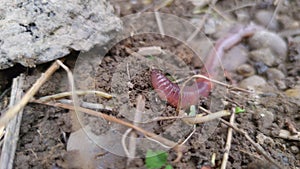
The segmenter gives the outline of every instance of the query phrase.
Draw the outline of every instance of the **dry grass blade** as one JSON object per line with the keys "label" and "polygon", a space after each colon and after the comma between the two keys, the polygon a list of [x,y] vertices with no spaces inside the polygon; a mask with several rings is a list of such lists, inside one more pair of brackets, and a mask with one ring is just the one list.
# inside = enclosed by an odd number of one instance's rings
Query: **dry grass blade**
{"label": "dry grass blade", "polygon": [[165,33],[162,23],[160,15],[157,11],[154,12],[155,16],[155,20],[156,19],[160,34],[161,34],[164,39]]}
{"label": "dry grass blade", "polygon": [[[144,97],[141,95],[140,94],[137,98],[137,103],[135,115],[133,124],[136,126],[139,126],[139,122],[140,123],[142,118],[142,114],[145,110],[145,97]],[[129,140],[129,156],[128,163],[135,157],[136,145],[136,138],[137,136],[135,132],[131,132]]]}
{"label": "dry grass blade", "polygon": [[[222,164],[221,165],[221,169],[226,169],[226,165],[228,160],[230,148],[231,148],[232,137],[232,133],[233,129],[232,128],[228,128],[227,138],[225,148],[225,152],[223,156]],[[234,125],[235,111],[236,110],[232,110],[232,113],[230,119],[230,124],[233,125]]]}
{"label": "dry grass blade", "polygon": [[[16,148],[17,146],[17,142],[19,138],[19,131],[21,123],[23,111],[21,109],[16,116],[15,115],[6,127],[6,129],[4,141],[1,154],[0,164],[0,168],[3,169],[9,169],[13,168],[13,163],[15,155]],[[22,88],[23,86],[24,80],[24,76],[19,76],[13,80],[13,83],[11,92],[10,105],[8,106],[12,106],[22,98],[23,92]],[[5,126],[1,127],[3,129],[4,127]]]}
{"label": "dry grass blade", "polygon": [[202,123],[210,121],[221,118],[222,117],[231,115],[230,114],[230,112],[226,110],[223,110],[210,114],[204,116],[200,115],[198,115],[194,117],[185,117],[184,116],[183,121],[190,124],[195,124]]}
{"label": "dry grass blade", "polygon": [[[113,111],[113,108],[109,106],[104,105],[99,103],[93,103],[81,101],[80,103],[81,107],[82,107],[95,110],[106,111]],[[68,99],[61,99],[56,101],[64,104],[73,104],[73,101]],[[42,101],[38,99],[38,101],[43,102],[45,101]]]}
{"label": "dry grass blade", "polygon": [[220,111],[203,116],[204,115],[200,114],[195,116],[189,116],[183,115],[185,116],[180,116],[162,117],[157,117],[147,122],[159,121],[166,120],[181,119],[185,122],[189,124],[197,124],[206,122],[221,118],[222,117],[231,115],[230,114],[230,112],[226,110],[222,110]]}
{"label": "dry grass blade", "polygon": [[[243,135],[255,148],[258,152],[259,153],[266,159],[271,163],[278,167],[278,168],[282,169],[286,168],[282,166],[271,157],[268,154],[261,146],[252,139],[251,138],[246,131],[243,130],[238,128],[237,126],[233,125],[221,118],[220,117],[220,121],[224,124],[233,129],[237,132]],[[208,110],[207,110],[202,107],[199,108],[209,114],[213,114]]]}
{"label": "dry grass blade", "polygon": [[234,125],[232,125],[228,122],[222,119],[221,118],[221,122],[232,128],[236,131],[244,136],[255,148],[263,157],[276,166],[281,169],[282,169],[286,168],[282,166],[271,157],[264,149],[249,136],[247,132],[241,129],[240,129]]}
{"label": "dry grass blade", "polygon": [[41,75],[41,76],[26,93],[18,103],[10,108],[8,110],[0,119],[0,127],[2,127],[8,124],[8,123],[19,111],[27,105],[27,104],[33,97],[40,88],[48,79],[60,66],[59,65],[57,62],[54,62],[47,70],[46,72]]}
{"label": "dry grass blade", "polygon": [[[66,97],[72,96],[72,92],[63,92],[61,93],[60,93],[52,95],[42,97],[38,99],[39,101],[43,102],[47,102],[47,101],[60,99]],[[83,95],[94,94],[98,96],[100,96],[108,99],[112,98],[112,95],[109,94],[104,92],[98,91],[94,91],[90,90],[82,91],[78,90],[80,91],[75,91],[74,90],[75,94],[79,95]]]}

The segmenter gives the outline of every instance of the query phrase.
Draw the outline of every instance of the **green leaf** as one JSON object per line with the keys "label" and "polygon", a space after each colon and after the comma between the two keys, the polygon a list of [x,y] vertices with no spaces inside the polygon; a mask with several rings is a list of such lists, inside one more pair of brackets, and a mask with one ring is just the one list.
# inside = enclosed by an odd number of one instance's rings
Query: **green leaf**
{"label": "green leaf", "polygon": [[173,167],[169,164],[167,165],[166,165],[165,169],[173,169]]}
{"label": "green leaf", "polygon": [[148,150],[146,154],[146,161],[145,161],[147,169],[155,169],[160,168],[166,164],[167,162],[167,153],[163,151],[156,151]]}
{"label": "green leaf", "polygon": [[176,81],[175,78],[174,79],[171,75],[167,74],[166,76],[170,81],[175,82]]}
{"label": "green leaf", "polygon": [[145,57],[151,60],[154,60],[154,56],[150,55],[148,55]]}
{"label": "green leaf", "polygon": [[243,109],[239,107],[235,107],[235,113],[237,114],[245,112],[245,109]]}

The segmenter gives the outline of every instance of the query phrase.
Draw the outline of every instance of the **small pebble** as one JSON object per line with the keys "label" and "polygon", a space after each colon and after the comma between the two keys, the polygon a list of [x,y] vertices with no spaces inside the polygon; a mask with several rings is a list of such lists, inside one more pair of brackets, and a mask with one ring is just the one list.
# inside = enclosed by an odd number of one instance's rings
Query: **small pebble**
{"label": "small pebble", "polygon": [[215,19],[207,19],[206,23],[205,21],[204,29],[204,33],[207,34],[212,34],[216,32],[216,26],[217,24]]}
{"label": "small pebble", "polygon": [[251,60],[255,61],[256,62],[262,62],[268,66],[273,66],[275,64],[275,60],[276,58],[269,48],[263,48],[259,49],[251,51],[249,56]]}
{"label": "small pebble", "polygon": [[232,71],[236,70],[236,68],[240,65],[245,64],[248,59],[247,49],[243,46],[242,45],[238,45],[234,47],[233,48],[226,52],[222,60],[222,66],[228,71]]}
{"label": "small pebble", "polygon": [[255,75],[251,76],[241,81],[239,85],[240,87],[245,88],[262,86],[266,84],[266,80],[263,78],[259,76]]}
{"label": "small pebble", "polygon": [[288,97],[300,99],[300,86],[296,86],[295,88],[289,89],[285,91],[285,93]]}
{"label": "small pebble", "polygon": [[254,34],[249,40],[250,47],[254,49],[265,48],[270,48],[272,52],[276,55],[276,58],[280,58],[281,61],[286,60],[287,54],[287,46],[286,42],[277,34],[266,30],[264,31],[260,31]]}
{"label": "small pebble", "polygon": [[295,154],[299,153],[299,148],[296,146],[291,146],[291,152]]}
{"label": "small pebble", "polygon": [[256,12],[255,16],[255,20],[261,25],[268,28],[269,29],[275,31],[277,31],[279,26],[278,21],[277,22],[276,18],[273,18],[274,12],[275,11],[271,11],[261,10],[257,12]]}
{"label": "small pebble", "polygon": [[154,46],[150,46],[152,47],[143,47],[139,48],[137,53],[144,56],[157,56],[161,54],[162,54],[162,49],[160,47]]}
{"label": "small pebble", "polygon": [[250,16],[248,11],[244,10],[236,10],[235,12],[236,18],[237,16],[238,23],[245,23],[249,21],[250,20]]}
{"label": "small pebble", "polygon": [[268,66],[267,66],[262,62],[256,62],[254,65],[255,68],[258,74],[262,74],[266,72],[268,70]]}
{"label": "small pebble", "polygon": [[284,73],[279,70],[275,68],[271,68],[269,69],[268,69],[266,73],[267,75],[268,80],[280,80],[285,78],[285,77]]}
{"label": "small pebble", "polygon": [[275,83],[278,88],[278,89],[283,90],[287,88],[287,85],[286,85],[284,80],[275,80]]}
{"label": "small pebble", "polygon": [[251,65],[247,64],[243,64],[239,66],[238,66],[236,70],[238,74],[243,75],[241,76],[247,77],[251,76],[255,74],[255,70]]}

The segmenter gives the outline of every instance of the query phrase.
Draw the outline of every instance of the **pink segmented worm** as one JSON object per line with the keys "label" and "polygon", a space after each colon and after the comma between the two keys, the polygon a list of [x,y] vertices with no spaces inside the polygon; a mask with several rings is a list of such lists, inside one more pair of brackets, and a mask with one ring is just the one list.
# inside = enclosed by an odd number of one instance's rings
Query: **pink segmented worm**
{"label": "pink segmented worm", "polygon": [[[153,69],[151,72],[151,79],[152,85],[157,92],[160,98],[166,101],[171,105],[175,107],[187,108],[191,105],[196,105],[200,97],[200,96],[207,97],[209,94],[213,86],[213,84],[208,80],[200,78],[196,79],[196,83],[191,86],[185,86],[182,90],[177,84],[172,82],[163,74],[157,69]],[[250,25],[242,27],[235,28],[235,30],[224,37],[219,39],[216,43],[214,48],[210,52],[205,62],[205,66],[208,77],[214,78],[218,73],[216,69],[221,58],[227,50],[231,48],[241,41],[242,39],[253,35],[257,31],[262,29],[262,28],[251,23]]]}

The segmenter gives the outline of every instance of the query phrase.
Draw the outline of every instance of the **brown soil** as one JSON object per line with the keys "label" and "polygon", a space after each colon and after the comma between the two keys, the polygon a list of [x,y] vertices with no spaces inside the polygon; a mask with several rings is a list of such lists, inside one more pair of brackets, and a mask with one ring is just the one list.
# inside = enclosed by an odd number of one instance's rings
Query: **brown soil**
{"label": "brown soil", "polygon": [[[128,38],[115,45],[97,65],[96,69],[90,71],[84,67],[80,68],[86,73],[76,77],[79,89],[89,88],[110,93],[118,97],[107,99],[91,96],[80,97],[83,101],[97,103],[112,107],[114,111],[103,111],[126,121],[133,121],[137,95],[143,95],[146,100],[146,112],[145,117],[149,119],[159,116],[170,117],[178,114],[175,108],[162,101],[153,90],[150,81],[150,69],[154,67],[158,68],[174,79],[180,79],[192,75],[202,67],[203,63],[189,47],[170,37],[150,34],[144,34]],[[81,128],[82,124],[91,127],[86,137],[108,135],[112,129],[117,132],[123,134],[127,129],[118,125],[109,123],[99,118],[79,114],[79,121],[73,111],[36,104],[30,104],[25,108],[21,127],[19,140],[14,163],[14,168],[127,168],[146,168],[143,155],[127,164],[127,157],[119,156],[102,147],[95,148],[93,154],[99,154],[90,161],[86,161],[87,157],[80,156],[76,150],[67,151],[70,134]],[[300,130],[300,117],[299,112],[300,94],[287,95],[285,91],[300,86],[300,45],[298,33],[298,42],[292,41],[296,35],[292,34],[286,36],[285,40],[289,47],[287,60],[272,67],[281,70],[286,74],[283,81],[286,85],[286,89],[280,89],[274,79],[267,79],[268,88],[262,89],[264,93],[255,98],[246,93],[234,94],[218,88],[210,98],[203,98],[198,105],[215,110],[228,109],[235,105],[244,108],[246,112],[237,114],[235,120],[238,127],[245,130],[253,140],[259,143],[270,156],[287,168],[300,168],[300,142],[284,139],[277,136],[281,129],[289,130],[286,124],[287,119],[293,123],[296,129]],[[189,138],[185,144],[188,148],[179,163],[171,163],[176,157],[176,152],[169,150],[168,162],[172,164],[173,168],[201,168],[206,165],[212,168],[219,168],[221,164],[226,140],[228,127],[217,120],[208,123],[197,125],[195,133]],[[277,168],[266,161],[246,139],[243,135],[233,131],[232,143],[228,161],[227,168]],[[246,2],[239,0],[228,0],[217,2],[216,7],[211,17],[215,17],[221,20],[227,18],[237,20],[237,11],[249,13],[249,21],[254,20],[254,16],[259,10],[274,11],[276,7],[271,1],[260,1],[245,7],[241,7]],[[176,120],[168,120],[141,124],[142,128],[176,141],[185,139],[192,130],[191,126]],[[288,23],[293,29],[293,24],[300,19],[299,12],[300,4],[293,0],[281,8],[275,17],[278,21],[277,32],[286,32]],[[36,97],[44,96],[70,90],[66,74],[63,70],[59,70],[53,76],[40,90]],[[203,17],[203,13],[197,14],[192,13],[195,7],[191,2],[175,1],[167,6],[160,9],[160,12],[173,14],[188,20]],[[154,11],[153,5],[140,3],[133,4],[128,1],[118,1],[113,0],[112,3],[115,7],[118,15],[122,16],[143,11]],[[133,51],[138,51],[139,47],[158,46],[165,50],[165,55],[155,56],[132,56],[125,48],[129,48]],[[41,65],[27,76],[25,89],[31,86],[48,65]],[[244,77],[231,70],[230,76],[227,80],[235,83],[241,81]],[[142,155],[147,148],[160,148],[161,146],[149,144],[148,146],[137,144]],[[76,59],[68,58],[66,64],[74,70]],[[213,40],[220,36],[218,32],[225,31],[221,29],[207,36]],[[82,142],[78,141],[77,145],[90,150],[91,148],[84,147]],[[214,153],[215,154],[214,167],[211,161]],[[247,41],[243,41],[241,46],[248,46]],[[121,140],[115,139],[113,143],[120,144]],[[88,79],[92,79],[89,84],[82,83]],[[218,12],[224,14],[225,18],[219,17]],[[247,63],[255,65],[253,61],[248,60]],[[140,132],[138,138],[143,138]],[[234,8],[234,12],[227,12]],[[227,116],[224,120],[230,120]]]}

